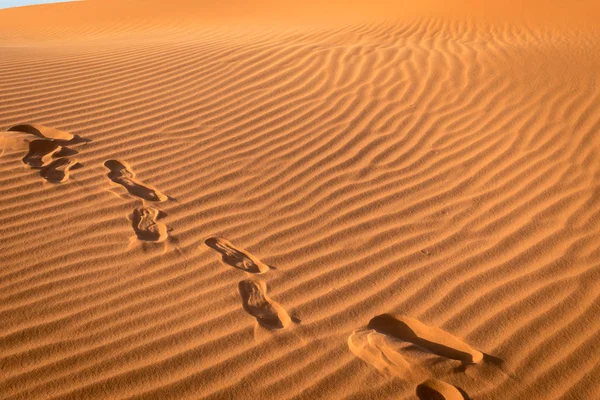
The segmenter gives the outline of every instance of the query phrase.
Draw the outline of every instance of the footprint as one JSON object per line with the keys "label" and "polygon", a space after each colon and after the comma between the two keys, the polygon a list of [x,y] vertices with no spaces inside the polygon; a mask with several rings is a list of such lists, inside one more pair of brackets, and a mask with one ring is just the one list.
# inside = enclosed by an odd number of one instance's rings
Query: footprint
{"label": "footprint", "polygon": [[51,163],[53,156],[60,152],[63,148],[52,141],[42,140],[35,140],[29,143],[29,151],[22,159],[23,163],[33,168],[41,168]]}
{"label": "footprint", "polygon": [[110,171],[107,175],[113,182],[123,186],[131,194],[146,200],[160,202],[167,200],[169,198],[157,190],[136,180],[135,175],[130,166],[125,162],[114,160],[107,160],[104,164]]}
{"label": "footprint", "polygon": [[237,247],[227,240],[219,237],[211,237],[205,240],[205,244],[221,254],[223,262],[235,268],[237,268],[250,273],[259,274],[267,272],[269,269],[274,268],[267,265],[250,253],[242,249]]}
{"label": "footprint", "polygon": [[153,207],[141,207],[135,209],[132,214],[128,217],[139,240],[154,242],[164,242],[168,237],[168,230],[166,225],[156,221],[165,215],[159,210]]}
{"label": "footprint", "polygon": [[267,287],[265,281],[243,280],[238,285],[244,308],[246,312],[255,317],[259,325],[271,330],[278,329],[282,329],[288,327],[292,321],[289,315],[283,307],[268,297],[267,292]]}
{"label": "footprint", "polygon": [[72,160],[65,158],[61,158],[53,161],[49,164],[45,166],[40,170],[40,174],[43,178],[52,183],[61,183],[66,182],[69,178],[71,169],[81,168],[83,166],[76,160]]}
{"label": "footprint", "polygon": [[476,364],[481,362],[484,357],[483,353],[472,348],[465,342],[449,333],[438,328],[426,325],[411,317],[403,316],[396,318],[387,314],[383,314],[372,318],[368,325],[368,328],[390,336],[413,344],[432,353],[448,358],[461,361],[466,364]]}
{"label": "footprint", "polygon": [[416,386],[416,395],[421,400],[465,400],[469,397],[463,392],[454,386],[442,381],[434,379],[430,379]]}

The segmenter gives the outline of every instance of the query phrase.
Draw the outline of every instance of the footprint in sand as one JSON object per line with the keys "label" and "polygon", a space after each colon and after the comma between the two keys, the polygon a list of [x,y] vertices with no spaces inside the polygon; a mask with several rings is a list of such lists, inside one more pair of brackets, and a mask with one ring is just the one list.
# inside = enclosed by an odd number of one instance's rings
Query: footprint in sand
{"label": "footprint in sand", "polygon": [[22,159],[23,163],[33,168],[41,168],[51,163],[54,155],[62,150],[62,147],[51,141],[41,140],[35,140],[29,143],[29,151]]}
{"label": "footprint in sand", "polygon": [[442,381],[434,379],[430,379],[416,386],[416,394],[419,400],[466,400],[469,398],[465,393],[454,386]]}
{"label": "footprint in sand", "polygon": [[368,325],[368,328],[396,339],[411,343],[420,348],[431,353],[447,358],[461,361],[464,364],[476,364],[481,362],[484,357],[483,353],[474,349],[465,342],[449,333],[436,327],[429,326],[413,318],[405,316],[401,316],[396,318],[387,314],[383,314],[372,318]]}
{"label": "footprint in sand", "polygon": [[166,225],[159,222],[157,220],[165,216],[163,212],[153,207],[141,207],[135,209],[132,214],[127,217],[132,223],[133,228],[139,240],[158,243],[163,242],[168,238],[168,230]]}
{"label": "footprint in sand", "polygon": [[107,175],[111,181],[124,187],[125,187],[130,194],[146,200],[158,202],[166,201],[168,197],[150,186],[142,183],[135,179],[135,174],[126,162],[115,160],[107,160],[103,165],[110,170]]}
{"label": "footprint in sand", "polygon": [[65,158],[61,158],[53,161],[49,164],[40,169],[40,173],[41,177],[48,181],[52,183],[61,183],[66,182],[69,178],[70,174],[70,170],[80,168],[84,166],[76,160],[72,160]]}
{"label": "footprint in sand", "polygon": [[[56,183],[61,183],[67,181],[70,175],[70,170],[82,167],[83,166],[75,160],[64,158],[78,153],[76,151],[64,146],[67,144],[75,144],[89,141],[71,133],[40,125],[25,124],[14,126],[8,129],[2,136],[4,146],[15,147],[20,147],[26,143],[29,150],[27,154],[21,159],[23,163],[35,169],[40,169],[40,175],[49,182]],[[30,139],[31,135],[40,138],[35,140]],[[12,137],[6,134],[12,134]]]}
{"label": "footprint in sand", "polygon": [[38,169],[46,166],[51,163],[54,157],[60,158],[76,154],[78,152],[61,146],[52,141],[44,140],[34,140],[29,143],[29,151],[22,159],[23,163],[30,166],[31,168]]}
{"label": "footprint in sand", "polygon": [[[255,317],[259,325],[271,330],[278,329],[282,329],[288,327],[293,320],[283,307],[271,299],[267,294],[267,286],[264,281],[244,280],[238,283],[239,292],[241,296],[244,308],[246,312]],[[293,322],[299,322],[295,317]]]}
{"label": "footprint in sand", "polygon": [[219,237],[212,237],[205,240],[205,244],[221,254],[223,262],[235,268],[254,274],[261,274],[266,272],[270,269],[274,269],[274,268],[264,263],[250,253],[242,249],[237,247],[227,240]]}

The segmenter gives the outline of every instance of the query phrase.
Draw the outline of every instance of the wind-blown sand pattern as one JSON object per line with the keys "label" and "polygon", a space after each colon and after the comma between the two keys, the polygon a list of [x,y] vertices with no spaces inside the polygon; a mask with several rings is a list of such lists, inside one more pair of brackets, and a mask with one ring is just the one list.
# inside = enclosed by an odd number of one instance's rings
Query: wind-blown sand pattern
{"label": "wind-blown sand pattern", "polygon": [[[462,389],[474,400],[594,399],[600,391],[600,106],[600,18],[595,1],[528,1],[523,18],[505,1],[352,1],[330,0],[298,2],[174,0],[93,0],[0,10],[0,129],[31,122],[91,139],[73,146],[82,165],[65,184],[50,185],[22,162],[29,146],[3,152],[0,162],[0,399],[415,399],[415,386],[432,377]],[[455,373],[444,356],[441,367],[409,363],[424,370],[417,381],[383,373],[349,349],[349,336],[383,313],[405,315],[449,333],[476,350],[503,359],[502,368],[485,360]],[[278,268],[259,276],[269,284],[268,296],[303,322],[284,329],[264,330],[244,308],[237,284],[254,276],[227,265],[202,241],[217,234]],[[126,217],[141,203],[128,189],[151,194],[154,187],[178,200],[159,203],[178,239],[177,246],[128,245],[135,232]],[[107,160],[126,160],[138,176],[133,179],[103,166]],[[112,172],[125,183],[142,182],[144,186],[118,185],[106,176]],[[487,6],[490,18],[478,15]]]}

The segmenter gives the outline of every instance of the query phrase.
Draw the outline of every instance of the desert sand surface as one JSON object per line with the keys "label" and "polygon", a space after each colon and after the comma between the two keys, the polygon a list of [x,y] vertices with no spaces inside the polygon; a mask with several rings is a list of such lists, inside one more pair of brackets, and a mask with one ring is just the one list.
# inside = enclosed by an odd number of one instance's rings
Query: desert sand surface
{"label": "desert sand surface", "polygon": [[600,399],[600,31],[596,1],[299,1],[92,0],[0,10],[0,399],[539,399]]}

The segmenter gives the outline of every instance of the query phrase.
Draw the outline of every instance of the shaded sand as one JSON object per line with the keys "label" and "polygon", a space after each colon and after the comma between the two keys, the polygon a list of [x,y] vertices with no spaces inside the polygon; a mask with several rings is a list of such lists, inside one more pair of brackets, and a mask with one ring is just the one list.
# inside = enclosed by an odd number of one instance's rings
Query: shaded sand
{"label": "shaded sand", "polygon": [[[432,378],[462,389],[474,400],[545,400],[596,399],[600,389],[600,42],[598,1],[422,0],[374,1],[160,0],[89,0],[0,10],[0,130],[23,129],[0,134],[0,399],[392,399],[415,400],[417,386]],[[53,141],[64,150],[35,160],[49,178],[64,183],[50,184],[24,161],[34,140]],[[408,315],[427,326],[391,323],[382,332],[368,328],[370,320],[385,313],[395,316]],[[164,239],[162,219],[142,207],[161,208],[177,236],[159,244],[137,242],[138,234],[151,239]],[[203,241],[218,234],[221,241],[208,248]],[[85,168],[65,168],[76,158]],[[289,323],[297,312],[303,323]],[[61,156],[66,147],[78,154]]]}
{"label": "shaded sand", "polygon": [[40,176],[49,182],[54,183],[61,183],[65,182],[69,179],[71,170],[74,169],[80,168],[83,166],[75,159],[61,158],[53,161],[40,169]]}
{"label": "shaded sand", "polygon": [[33,168],[41,168],[51,163],[54,156],[62,150],[62,147],[52,141],[42,140],[34,140],[29,143],[29,150],[22,160],[24,163]]}
{"label": "shaded sand", "polygon": [[416,387],[416,394],[419,400],[463,400],[468,399],[457,388],[445,382],[433,379],[428,380],[423,382]]}
{"label": "shaded sand", "polygon": [[271,267],[267,265],[250,253],[242,249],[237,247],[227,240],[222,238],[212,237],[205,240],[204,243],[209,247],[221,254],[222,260],[224,263],[249,273],[259,274],[267,272]]}

